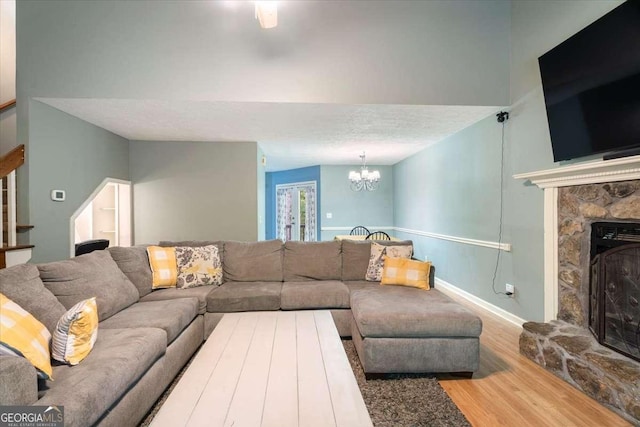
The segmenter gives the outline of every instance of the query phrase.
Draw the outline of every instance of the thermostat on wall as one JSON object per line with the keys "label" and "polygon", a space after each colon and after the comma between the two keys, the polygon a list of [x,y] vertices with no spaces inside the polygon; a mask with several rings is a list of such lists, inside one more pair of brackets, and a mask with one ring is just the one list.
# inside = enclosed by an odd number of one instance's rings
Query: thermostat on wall
{"label": "thermostat on wall", "polygon": [[65,200],[66,196],[66,194],[64,190],[52,190],[51,193],[51,198],[54,202],[55,201],[61,202]]}

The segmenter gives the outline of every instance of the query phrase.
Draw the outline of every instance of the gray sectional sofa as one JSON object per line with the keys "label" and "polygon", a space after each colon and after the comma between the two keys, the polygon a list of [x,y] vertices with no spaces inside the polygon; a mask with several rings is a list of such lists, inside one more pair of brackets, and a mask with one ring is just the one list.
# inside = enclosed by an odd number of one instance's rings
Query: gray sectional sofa
{"label": "gray sectional sofa", "polygon": [[[222,241],[159,242],[163,246],[201,246],[215,243],[221,250],[224,282],[221,286],[152,290],[152,276],[144,245],[128,248],[116,247],[56,263],[17,266],[0,271],[0,291],[32,314],[51,331],[62,314],[76,302],[97,295],[100,323],[96,345],[87,358],[77,366],[54,365],[54,381],[37,380],[35,369],[24,358],[0,356],[0,405],[65,405],[66,426],[107,425],[124,426],[137,424],[226,313],[245,311],[326,309],[331,311],[338,331],[342,337],[352,337],[366,373],[411,372],[472,372],[478,369],[479,341],[482,325],[479,318],[435,289],[427,291],[397,286],[384,286],[364,280],[369,260],[370,242],[340,241],[309,243],[275,241],[250,243]],[[407,241],[383,244],[412,244]]]}

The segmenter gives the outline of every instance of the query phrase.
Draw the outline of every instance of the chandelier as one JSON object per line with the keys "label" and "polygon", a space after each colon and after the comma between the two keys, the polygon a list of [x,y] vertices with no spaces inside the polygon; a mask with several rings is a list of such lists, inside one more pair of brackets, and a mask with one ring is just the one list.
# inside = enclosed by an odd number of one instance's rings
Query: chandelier
{"label": "chandelier", "polygon": [[366,165],[366,159],[364,151],[363,154],[359,156],[361,158],[362,164],[360,172],[350,171],[349,176],[351,190],[356,191],[375,191],[378,187],[380,176],[379,170],[369,171]]}

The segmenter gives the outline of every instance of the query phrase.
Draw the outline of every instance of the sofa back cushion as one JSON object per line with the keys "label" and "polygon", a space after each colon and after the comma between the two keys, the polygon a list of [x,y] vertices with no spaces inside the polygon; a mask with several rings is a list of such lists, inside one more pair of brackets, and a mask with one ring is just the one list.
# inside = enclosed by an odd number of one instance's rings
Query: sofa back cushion
{"label": "sofa back cushion", "polygon": [[138,301],[139,294],[137,289],[120,269],[111,256],[109,251],[101,250],[67,260],[41,264],[37,266],[40,272],[40,276],[45,285],[68,310],[78,302],[96,296],[100,322]]}
{"label": "sofa back cushion", "polygon": [[246,282],[258,281],[275,282],[279,282],[283,281],[283,270],[282,266],[283,244],[282,240],[269,240],[271,241],[248,242],[240,242],[228,241],[224,243],[224,257],[223,262],[224,276],[226,281]]}
{"label": "sofa back cushion", "polygon": [[336,280],[340,280],[342,266],[341,241],[311,242],[307,242],[287,241],[284,246],[284,260],[283,264],[284,272],[284,281]]}
{"label": "sofa back cushion", "polygon": [[[365,280],[371,254],[371,241],[364,241],[342,240],[342,281]],[[387,246],[397,246],[412,245],[413,243],[410,239],[403,241],[376,241],[376,243]]]}
{"label": "sofa back cushion", "polygon": [[152,273],[149,262],[147,251],[147,245],[138,245],[131,247],[111,247],[107,249],[120,269],[134,285],[137,288],[140,298],[152,292]]}
{"label": "sofa back cushion", "polygon": [[32,315],[46,327],[52,335],[55,330],[58,320],[65,314],[66,309],[45,286],[40,278],[38,268],[32,264],[23,264],[4,269],[0,269],[0,292],[6,296]]}

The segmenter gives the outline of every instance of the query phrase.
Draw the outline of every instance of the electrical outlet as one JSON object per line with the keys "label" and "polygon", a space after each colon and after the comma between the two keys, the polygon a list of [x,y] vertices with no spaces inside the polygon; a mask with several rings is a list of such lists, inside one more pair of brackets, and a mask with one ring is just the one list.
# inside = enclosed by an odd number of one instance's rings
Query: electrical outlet
{"label": "electrical outlet", "polygon": [[424,257],[424,261],[427,262],[429,261],[429,258],[426,254]]}
{"label": "electrical outlet", "polygon": [[510,297],[514,297],[515,293],[515,286],[507,283],[506,286],[506,291],[507,293],[511,293]]}

